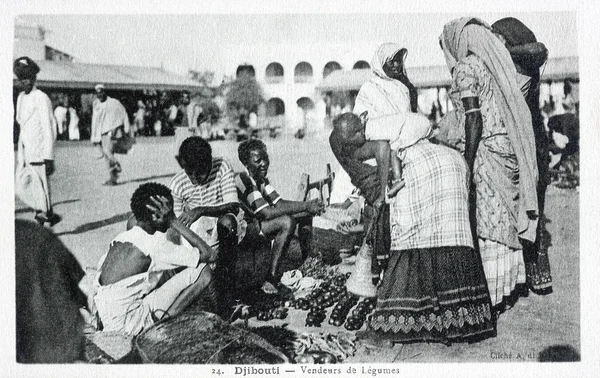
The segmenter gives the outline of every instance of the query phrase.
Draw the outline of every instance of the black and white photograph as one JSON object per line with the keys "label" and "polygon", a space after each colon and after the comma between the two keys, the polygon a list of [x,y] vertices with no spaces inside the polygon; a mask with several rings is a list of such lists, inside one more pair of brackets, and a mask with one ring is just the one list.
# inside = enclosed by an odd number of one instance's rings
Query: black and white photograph
{"label": "black and white photograph", "polygon": [[11,376],[147,375],[228,377],[281,376],[419,376],[419,369],[437,368],[436,374],[537,375],[587,376],[582,367],[597,362],[587,323],[597,324],[597,278],[584,276],[597,268],[597,204],[589,171],[596,171],[600,99],[597,93],[598,34],[592,30],[597,8],[563,2],[508,2],[506,6],[478,6],[472,2],[414,4],[364,1],[340,2],[210,2],[174,1],[74,2],[15,1],[3,19],[2,115],[5,126],[2,184],[8,198],[2,209],[7,294],[5,356]]}

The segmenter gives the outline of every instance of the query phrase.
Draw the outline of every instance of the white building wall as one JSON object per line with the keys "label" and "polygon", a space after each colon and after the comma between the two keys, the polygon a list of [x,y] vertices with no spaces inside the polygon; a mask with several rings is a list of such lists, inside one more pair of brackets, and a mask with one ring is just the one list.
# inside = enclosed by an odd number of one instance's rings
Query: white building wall
{"label": "white building wall", "polygon": [[17,20],[15,27],[15,34],[14,36],[15,40],[13,46],[13,55],[14,59],[18,58],[22,56],[27,56],[34,60],[45,60],[45,50],[44,31],[38,25],[30,25],[24,24]]}
{"label": "white building wall", "polygon": [[[276,97],[281,99],[285,105],[286,131],[294,131],[303,125],[303,112],[297,105],[297,100],[303,97],[309,97],[315,105],[315,109],[307,114],[310,129],[322,128],[325,115],[325,107],[320,93],[314,89],[323,80],[323,69],[328,62],[334,61],[340,64],[343,70],[351,70],[356,62],[362,60],[369,62],[379,42],[366,42],[352,46],[342,45],[292,45],[288,44],[272,45],[233,45],[223,46],[221,53],[223,57],[222,61],[228,62],[224,69],[224,74],[234,76],[238,66],[248,64],[254,67],[256,78],[263,88],[266,100]],[[313,72],[312,81],[304,83],[295,83],[294,78],[294,72],[296,65],[301,62],[307,62],[312,66]],[[268,65],[275,62],[281,64],[284,70],[284,80],[279,83],[268,83],[266,79],[266,69]]]}

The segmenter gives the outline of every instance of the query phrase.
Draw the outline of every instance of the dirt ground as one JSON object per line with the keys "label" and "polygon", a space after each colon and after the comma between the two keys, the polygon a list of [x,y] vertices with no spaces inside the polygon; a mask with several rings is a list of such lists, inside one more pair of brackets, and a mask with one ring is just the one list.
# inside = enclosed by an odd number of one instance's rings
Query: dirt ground
{"label": "dirt ground", "polygon": [[[513,308],[502,314],[498,322],[498,337],[473,344],[455,344],[451,346],[428,344],[397,345],[391,349],[367,349],[362,347],[346,362],[360,363],[409,361],[414,362],[507,362],[536,361],[540,353],[551,346],[564,345],[580,352],[579,199],[578,190],[562,190],[550,186],[547,195],[547,228],[551,236],[550,258],[555,291],[547,296],[531,295],[520,299]],[[112,187],[101,186],[108,176],[104,161],[98,158],[100,153],[87,142],[59,142],[56,151],[57,170],[51,181],[55,211],[64,216],[63,221],[54,227],[54,231],[77,258],[84,268],[94,267],[112,239],[125,228],[125,222],[130,214],[129,199],[135,188],[142,183],[152,181],[168,184],[170,178],[179,168],[174,158],[173,139],[169,137],[157,138],[140,138],[130,155],[119,156],[123,169],[120,186]],[[325,163],[331,163],[333,170],[338,169],[338,165],[328,145],[326,133],[317,133],[300,140],[287,136],[265,140],[271,159],[270,180],[286,199],[295,195],[301,172],[306,172],[314,179],[325,177]],[[212,142],[214,154],[227,157],[237,171],[243,169],[237,158],[237,143],[229,141]],[[293,310],[285,321],[293,329],[304,332],[339,331],[343,329],[327,325],[322,328],[304,328],[304,314]],[[32,219],[34,213],[16,198],[15,217]],[[263,321],[254,325],[266,325]]]}

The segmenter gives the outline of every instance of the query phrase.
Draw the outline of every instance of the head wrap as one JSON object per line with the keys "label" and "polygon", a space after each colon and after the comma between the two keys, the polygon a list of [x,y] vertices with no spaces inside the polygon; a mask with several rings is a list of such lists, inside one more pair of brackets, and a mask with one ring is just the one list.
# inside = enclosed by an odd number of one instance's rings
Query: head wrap
{"label": "head wrap", "polygon": [[402,50],[402,63],[406,59],[407,49],[398,44],[394,43],[384,43],[378,47],[372,59],[371,66],[373,73],[383,79],[388,80],[394,80],[386,75],[383,70],[383,66],[395,56],[398,52]]}
{"label": "head wrap", "polygon": [[[546,61],[549,53],[543,43],[538,42],[533,32],[517,18],[508,17],[499,20],[492,24],[492,28],[494,32],[502,36],[505,40],[514,62],[518,65],[517,69],[521,68],[528,76],[539,76],[539,69]],[[511,49],[519,45],[520,53],[514,55]]]}
{"label": "head wrap", "polygon": [[536,189],[538,178],[538,172],[535,151],[535,143],[530,112],[524,99],[516,80],[516,68],[505,46],[492,32],[490,27],[480,19],[467,17],[452,21],[444,26],[443,32],[440,38],[448,66],[452,70],[458,62],[467,57],[470,52],[482,60],[489,71],[492,78],[491,82],[493,95],[498,106],[498,112],[504,123],[519,165],[519,203],[517,216],[519,237],[535,242],[536,233],[538,208]]}
{"label": "head wrap", "polygon": [[403,61],[408,51],[400,45],[395,43],[384,43],[378,47],[371,62],[371,66],[372,74],[369,80],[362,86],[356,99],[353,112],[358,115],[367,110],[370,118],[402,113],[410,112],[410,93],[408,87],[398,80],[388,77],[383,70],[385,63],[394,57],[399,51],[404,50]]}
{"label": "head wrap", "polygon": [[40,69],[38,65],[30,58],[26,56],[24,56],[15,60],[13,66],[13,71],[19,80],[33,78],[39,73]]}
{"label": "head wrap", "polygon": [[104,84],[98,84],[95,86],[95,90],[97,91],[102,89],[103,91],[105,88]]}
{"label": "head wrap", "polygon": [[537,42],[535,35],[531,30],[518,19],[512,17],[508,17],[499,20],[492,24],[492,29],[496,32],[504,37],[509,46],[514,46]]}

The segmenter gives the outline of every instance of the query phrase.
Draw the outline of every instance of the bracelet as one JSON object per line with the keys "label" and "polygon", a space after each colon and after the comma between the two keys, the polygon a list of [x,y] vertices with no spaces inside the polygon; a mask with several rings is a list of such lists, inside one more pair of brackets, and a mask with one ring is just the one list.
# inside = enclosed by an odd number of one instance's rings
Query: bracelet
{"label": "bracelet", "polygon": [[464,113],[465,115],[471,113],[475,112],[479,112],[481,111],[480,108],[474,108],[472,109],[466,110]]}

